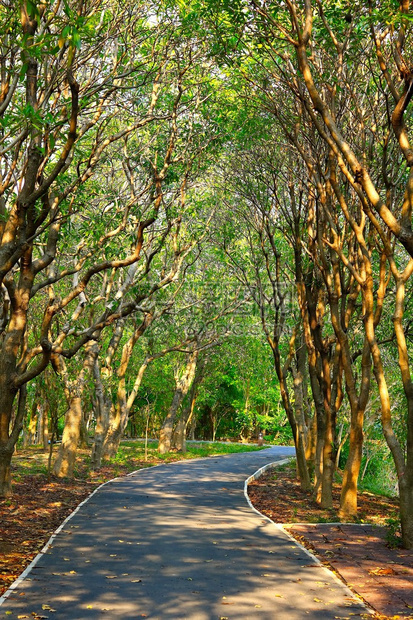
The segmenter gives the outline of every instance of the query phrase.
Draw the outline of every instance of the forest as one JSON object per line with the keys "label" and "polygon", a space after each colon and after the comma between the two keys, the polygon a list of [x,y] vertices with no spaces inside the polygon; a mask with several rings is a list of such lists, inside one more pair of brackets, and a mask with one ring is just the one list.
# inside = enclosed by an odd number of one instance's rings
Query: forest
{"label": "forest", "polygon": [[413,549],[413,229],[413,149],[411,143],[413,79],[413,17],[409,0],[160,0],[0,0],[0,112],[0,496],[11,496],[13,454],[19,445],[41,444],[52,456],[53,476],[72,478],[79,445],[87,446],[94,470],[116,454],[123,436],[158,437],[160,453],[185,450],[186,438],[256,441],[260,431],[267,442],[294,444],[300,483],[324,509],[332,506],[332,485],[338,474],[341,481],[340,518],[356,518],[358,485],[367,481],[375,491],[399,496],[403,546]]}

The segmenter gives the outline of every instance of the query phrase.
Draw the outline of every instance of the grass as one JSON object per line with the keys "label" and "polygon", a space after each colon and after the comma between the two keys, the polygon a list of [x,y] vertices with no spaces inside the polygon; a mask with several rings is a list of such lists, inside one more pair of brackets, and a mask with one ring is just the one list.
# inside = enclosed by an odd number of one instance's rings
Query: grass
{"label": "grass", "polygon": [[[78,449],[75,471],[75,479],[97,482],[103,482],[110,478],[121,476],[141,468],[147,467],[162,463],[236,453],[249,452],[263,449],[263,447],[241,444],[214,442],[188,442],[186,452],[170,452],[162,455],[157,452],[158,441],[149,441],[145,456],[145,440],[123,440],[117,454],[111,459],[103,461],[101,470],[94,472],[90,465],[90,448],[82,448]],[[13,458],[12,465],[12,478],[16,483],[28,476],[43,476],[47,475],[48,454],[44,453],[41,448],[33,446],[23,449],[19,449]],[[58,446],[54,446],[54,459],[57,453]]]}
{"label": "grass", "polygon": [[[263,449],[262,447],[240,444],[213,442],[203,442],[195,443],[187,442],[187,452],[171,452],[164,454],[157,453],[158,441],[152,441],[148,443],[147,452],[147,465],[156,464],[152,462],[169,462],[179,460],[188,460],[196,458],[202,458],[220,455],[255,451]],[[145,457],[145,445],[143,440],[126,440],[122,442],[116,457],[107,462],[111,464],[118,464],[128,467],[136,461],[142,461]]]}

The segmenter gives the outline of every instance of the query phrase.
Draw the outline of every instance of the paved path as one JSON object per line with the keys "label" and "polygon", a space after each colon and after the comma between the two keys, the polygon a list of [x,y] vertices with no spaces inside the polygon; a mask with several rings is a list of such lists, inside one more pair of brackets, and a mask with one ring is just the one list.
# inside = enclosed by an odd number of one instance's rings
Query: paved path
{"label": "paved path", "polygon": [[274,447],[263,451],[175,463],[148,469],[107,484],[82,506],[57,537],[48,551],[0,608],[0,618],[48,618],[58,620],[108,619],[119,618],[126,620],[145,618],[161,620],[176,619],[205,620],[276,620],[353,618],[364,611],[326,569],[319,566],[283,532],[248,506],[243,493],[243,480],[264,465],[292,453],[289,448]]}

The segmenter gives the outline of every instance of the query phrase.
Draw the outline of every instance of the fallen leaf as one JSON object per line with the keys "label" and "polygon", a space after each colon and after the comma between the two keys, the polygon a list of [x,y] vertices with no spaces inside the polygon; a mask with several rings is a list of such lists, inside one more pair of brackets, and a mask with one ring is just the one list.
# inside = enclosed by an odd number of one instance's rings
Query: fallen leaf
{"label": "fallen leaf", "polygon": [[396,575],[397,573],[394,569],[390,568],[383,568],[377,567],[379,568],[372,569],[368,571],[369,574],[374,575]]}

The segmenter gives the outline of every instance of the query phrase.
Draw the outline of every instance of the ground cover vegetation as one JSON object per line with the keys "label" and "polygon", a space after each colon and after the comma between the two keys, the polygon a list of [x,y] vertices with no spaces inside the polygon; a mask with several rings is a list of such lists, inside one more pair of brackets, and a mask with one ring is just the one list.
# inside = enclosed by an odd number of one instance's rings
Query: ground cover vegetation
{"label": "ground cover vegetation", "polygon": [[1,53],[0,60],[0,496],[12,495],[12,462],[16,447],[42,444],[54,477],[73,479],[81,446],[95,471],[117,455],[124,435],[159,437],[158,453],[185,452],[186,437],[254,439],[261,430],[267,439],[295,443],[300,484],[324,510],[332,507],[335,476],[340,473],[340,519],[357,519],[359,481],[373,485],[376,491],[399,495],[402,543],[413,548],[413,386],[411,370],[413,242],[412,221],[413,191],[410,100],[413,93],[412,14],[408,0],[288,0],[284,3],[236,0],[151,1],[97,0],[3,0],[0,4]]}

